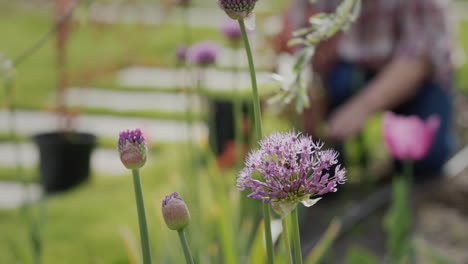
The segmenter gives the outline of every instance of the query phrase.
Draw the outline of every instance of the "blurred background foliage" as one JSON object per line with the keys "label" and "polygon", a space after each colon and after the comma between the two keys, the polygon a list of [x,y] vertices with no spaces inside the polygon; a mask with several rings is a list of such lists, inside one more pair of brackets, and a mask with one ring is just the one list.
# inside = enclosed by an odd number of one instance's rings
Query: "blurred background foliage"
{"label": "blurred background foliage", "polygon": [[[138,234],[131,177],[108,177],[94,174],[91,181],[77,189],[47,199],[47,223],[43,228],[44,251],[43,263],[77,263],[130,263],[132,234]],[[116,70],[129,65],[174,66],[174,49],[181,39],[181,27],[169,24],[150,26],[135,24],[88,24],[76,16],[67,52],[72,85],[119,88],[113,81]],[[192,212],[194,221],[189,228],[189,240],[193,242],[201,263],[247,263],[247,255],[252,252],[251,261],[262,260],[261,250],[254,250],[262,247],[257,221],[260,211],[247,215],[246,208],[255,208],[258,203],[246,201],[234,187],[237,170],[233,169],[221,172],[217,170],[212,156],[206,152],[206,147],[202,149],[207,166],[202,168],[198,175],[203,194],[200,209]],[[183,259],[175,233],[166,228],[160,214],[160,203],[165,194],[176,191],[186,194],[194,191],[185,185],[185,173],[185,144],[157,144],[151,150],[148,165],[141,171],[154,254],[157,263],[182,263]],[[13,59],[52,26],[51,1],[0,0],[0,52]],[[46,110],[53,108],[56,72],[53,41],[49,41],[46,45],[16,69],[15,105],[20,109]],[[25,223],[18,210],[0,210],[0,263],[17,263],[17,259],[24,259],[28,264],[31,260]],[[468,19],[457,21],[457,42],[460,67],[457,71],[456,90],[468,95],[468,63],[462,63],[464,54],[468,54]],[[370,121],[362,140],[377,157],[385,155],[382,151],[380,137],[379,116]],[[267,112],[265,116],[265,132],[290,130],[291,124],[287,118],[277,118]],[[193,41],[209,39],[224,43],[218,29],[195,27],[192,31]],[[377,263],[376,258],[360,248],[354,248],[348,252],[350,263]],[[120,113],[105,109],[78,109],[82,112],[115,115],[162,117],[161,113],[154,112]],[[346,146],[352,162],[359,163],[360,143],[352,142]],[[285,0],[269,0],[271,4],[271,14],[278,14],[290,2]],[[143,0],[93,0],[105,3],[125,3],[139,5],[150,4],[155,1]],[[12,168],[0,168],[0,180],[12,180]],[[100,147],[115,148],[114,138],[100,139]],[[194,5],[207,7],[216,5],[214,0],[198,0]],[[36,170],[26,170],[28,181],[36,178]],[[0,108],[6,105],[4,90],[0,89]],[[9,141],[8,136],[0,130],[0,141]],[[262,16],[271,15],[259,13],[260,21]],[[190,209],[192,201],[187,201]]]}

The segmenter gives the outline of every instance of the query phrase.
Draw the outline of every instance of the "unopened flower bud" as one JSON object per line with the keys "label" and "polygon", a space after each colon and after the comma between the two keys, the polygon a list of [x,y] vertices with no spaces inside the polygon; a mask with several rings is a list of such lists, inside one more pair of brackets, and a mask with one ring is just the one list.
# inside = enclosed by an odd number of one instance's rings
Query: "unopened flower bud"
{"label": "unopened flower bud", "polygon": [[142,167],[146,163],[147,153],[147,148],[145,140],[143,134],[139,128],[134,130],[130,130],[122,131],[119,136],[118,148],[121,160],[125,167],[129,169],[138,169]]}
{"label": "unopened flower bud", "polygon": [[184,228],[189,224],[190,218],[190,214],[187,206],[182,198],[176,192],[169,195],[163,200],[162,205],[162,212],[165,222],[169,229],[174,230],[180,230]]}
{"label": "unopened flower bud", "polygon": [[215,64],[220,52],[221,48],[216,42],[210,41],[202,41],[195,44],[191,46],[187,52],[187,61],[192,64],[203,67],[211,66],[211,65]]}

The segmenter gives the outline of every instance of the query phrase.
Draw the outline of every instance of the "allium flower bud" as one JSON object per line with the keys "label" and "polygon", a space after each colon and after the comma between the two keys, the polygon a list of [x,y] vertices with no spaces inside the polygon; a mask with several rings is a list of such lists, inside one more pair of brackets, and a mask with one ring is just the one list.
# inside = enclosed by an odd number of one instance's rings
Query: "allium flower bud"
{"label": "allium flower bud", "polygon": [[188,62],[200,66],[209,66],[215,63],[217,59],[220,49],[219,45],[217,43],[210,41],[200,42],[195,44],[188,50],[187,57]]}
{"label": "allium flower bud", "polygon": [[221,30],[224,36],[231,41],[241,41],[242,39],[242,33],[239,24],[236,20],[228,19],[223,23]]}
{"label": "allium flower bud", "polygon": [[147,148],[145,140],[143,134],[139,128],[134,130],[129,130],[123,131],[119,134],[118,149],[120,154],[120,158],[125,167],[129,169],[139,169],[145,164],[147,156]]}
{"label": "allium flower bud", "polygon": [[187,206],[182,198],[175,191],[174,193],[167,195],[165,199],[162,202],[162,212],[165,222],[169,229],[174,230],[180,230],[184,228],[189,224],[190,218],[190,214]]}
{"label": "allium flower bud", "polygon": [[245,18],[252,12],[254,8],[256,3],[259,0],[218,0],[218,2],[221,8],[225,11],[227,15],[233,19],[241,19]]}

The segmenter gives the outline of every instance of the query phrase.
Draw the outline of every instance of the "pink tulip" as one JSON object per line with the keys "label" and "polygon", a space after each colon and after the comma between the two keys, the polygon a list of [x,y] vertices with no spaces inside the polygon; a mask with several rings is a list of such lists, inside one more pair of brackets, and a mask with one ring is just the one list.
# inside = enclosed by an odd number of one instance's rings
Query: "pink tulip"
{"label": "pink tulip", "polygon": [[391,154],[397,159],[402,160],[420,160],[426,156],[432,145],[436,133],[440,124],[440,118],[435,115],[432,116],[425,121],[415,116],[402,116],[396,115],[390,112],[384,113],[383,122],[383,133],[384,141]]}

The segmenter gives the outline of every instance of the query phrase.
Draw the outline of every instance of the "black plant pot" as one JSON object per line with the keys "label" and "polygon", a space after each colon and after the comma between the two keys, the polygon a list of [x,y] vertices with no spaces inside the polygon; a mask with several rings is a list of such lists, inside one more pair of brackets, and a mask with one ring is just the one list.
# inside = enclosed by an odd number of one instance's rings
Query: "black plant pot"
{"label": "black plant pot", "polygon": [[37,145],[39,149],[40,165],[40,180],[45,192],[49,194],[68,190],[80,184],[89,178],[90,170],[90,162],[91,154],[96,145],[96,136],[87,133],[65,132],[53,132],[34,136],[33,140]]}

